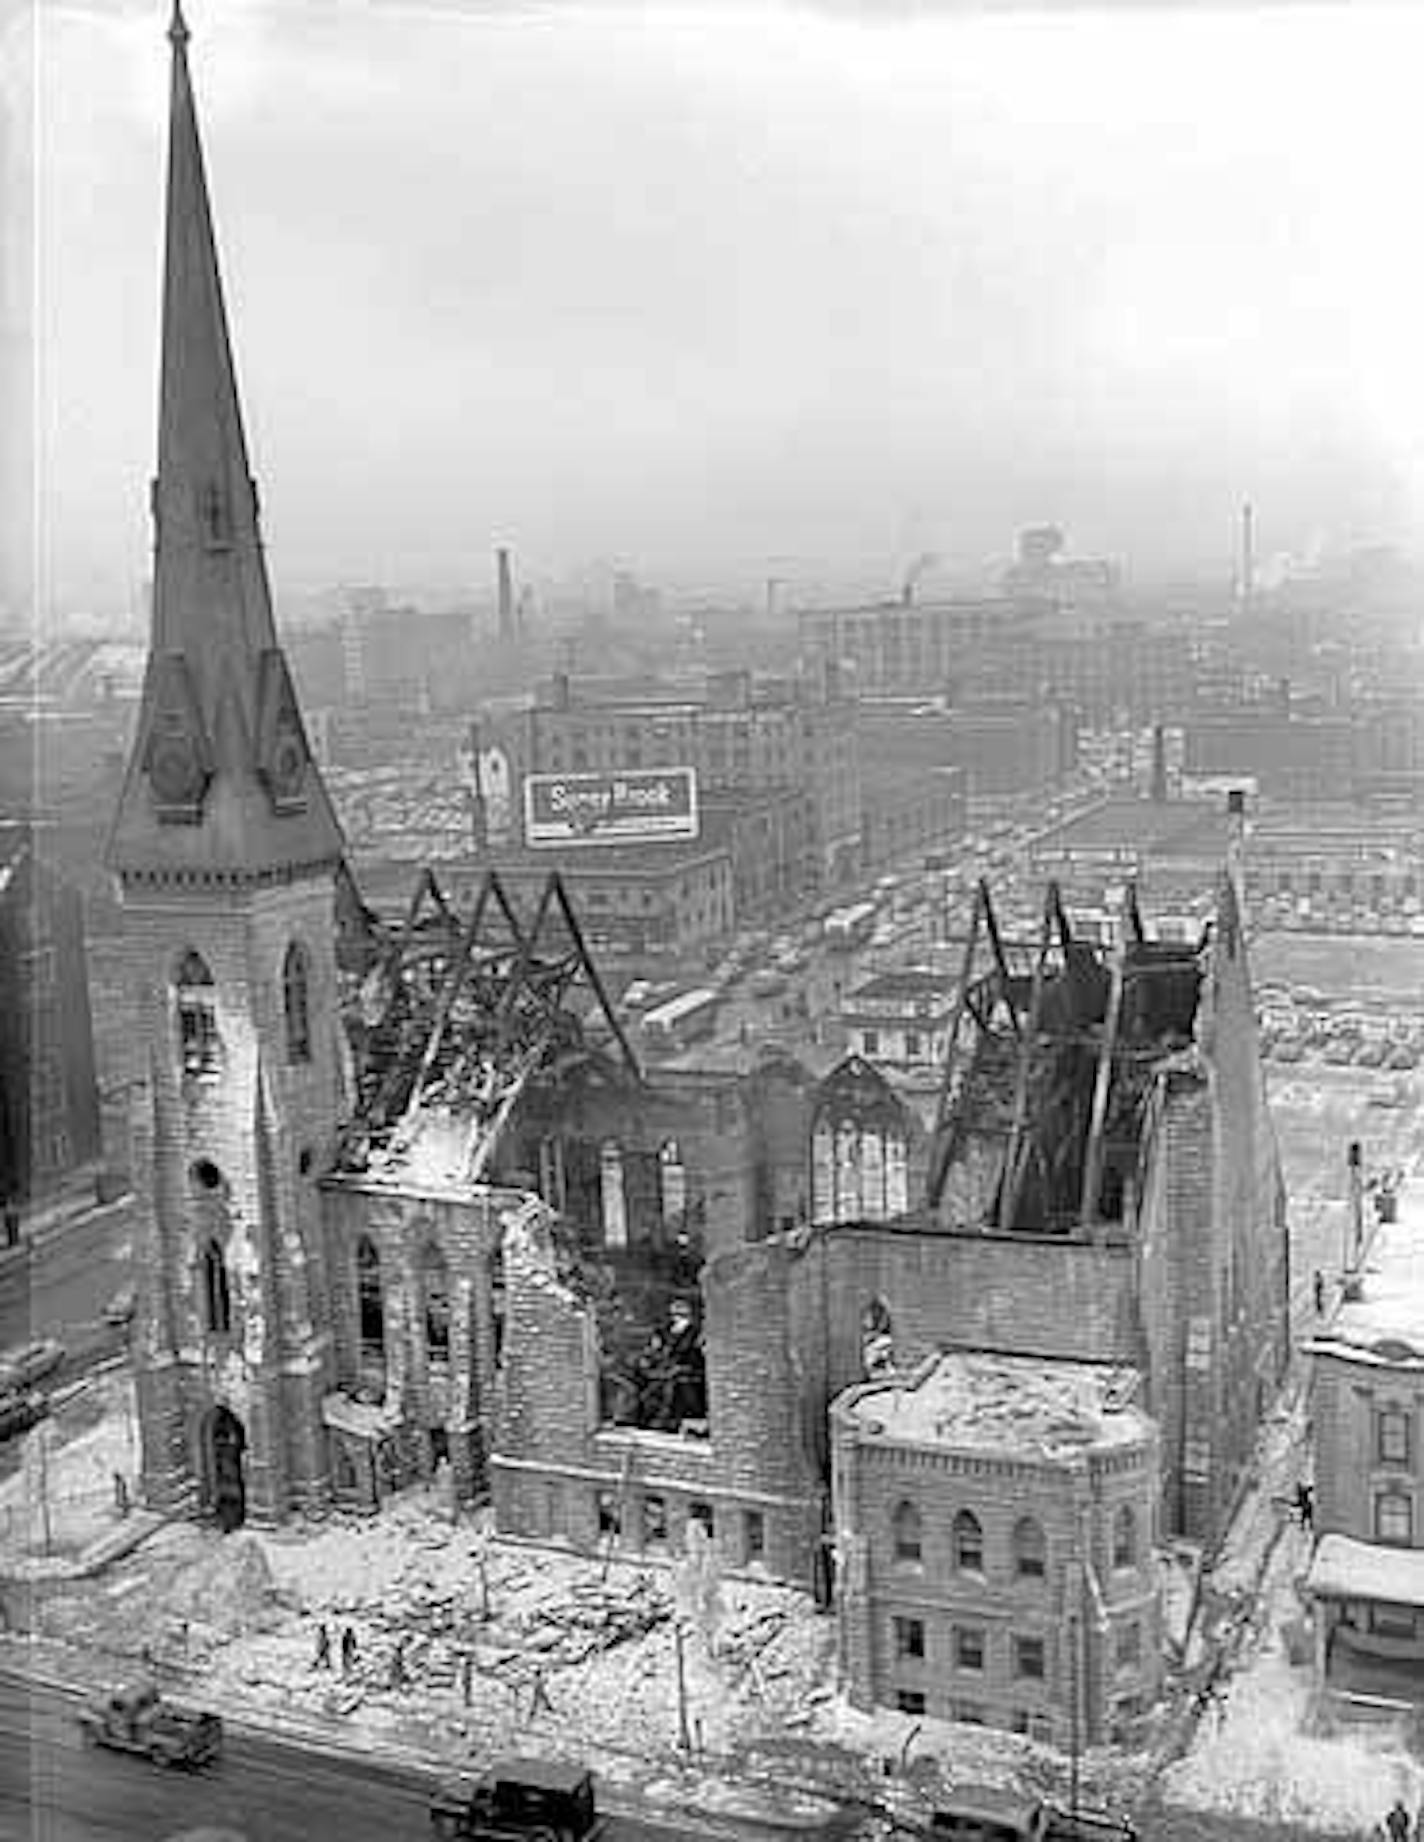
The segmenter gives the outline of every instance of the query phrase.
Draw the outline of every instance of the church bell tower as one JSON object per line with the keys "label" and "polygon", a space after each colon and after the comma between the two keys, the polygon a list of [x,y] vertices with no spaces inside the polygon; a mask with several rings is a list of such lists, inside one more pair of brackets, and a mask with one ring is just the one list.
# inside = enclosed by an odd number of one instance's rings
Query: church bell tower
{"label": "church bell tower", "polygon": [[291,675],[277,638],[223,299],[181,9],[170,23],[171,84],[157,474],[152,487],[155,557],[150,646],[140,712],[106,855],[123,895],[125,964],[144,1065],[136,1090],[133,1152],[140,1216],[134,1247],[139,1296],[134,1357],[142,1435],[142,1492],[154,1508],[210,1514],[225,1528],[323,1508],[329,1495],[322,1403],[332,1366],[317,1182],[344,1106],[335,944],[335,892],[345,841],[308,743]]}

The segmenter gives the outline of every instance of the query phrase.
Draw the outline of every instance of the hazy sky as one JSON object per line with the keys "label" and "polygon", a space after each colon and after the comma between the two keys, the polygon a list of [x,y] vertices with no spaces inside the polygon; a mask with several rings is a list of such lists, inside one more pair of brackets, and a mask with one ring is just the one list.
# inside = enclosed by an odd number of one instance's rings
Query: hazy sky
{"label": "hazy sky", "polygon": [[[1060,520],[1080,552],[1126,555],[1140,572],[1225,558],[1239,501],[1253,498],[1267,549],[1327,537],[1416,538],[1424,505],[1424,305],[1417,192],[1424,165],[1424,9],[1414,4],[1005,6],[663,1],[413,5],[354,0],[188,0],[192,57],[252,453],[278,585],[354,579],[486,579],[491,545],[508,540],[531,571],[557,573],[606,557],[664,579],[842,567],[896,574],[921,549],[973,564],[1009,548],[1017,524]],[[42,546],[55,601],[121,603],[147,567],[146,481],[153,467],[167,51],[163,4],[40,2],[35,74]]]}

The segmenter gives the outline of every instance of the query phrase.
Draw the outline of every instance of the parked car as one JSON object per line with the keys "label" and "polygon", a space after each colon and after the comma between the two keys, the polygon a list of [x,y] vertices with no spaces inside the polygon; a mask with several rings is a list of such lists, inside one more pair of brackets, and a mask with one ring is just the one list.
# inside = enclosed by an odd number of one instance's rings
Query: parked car
{"label": "parked car", "polygon": [[5,1352],[0,1357],[0,1393],[20,1391],[33,1388],[61,1365],[66,1355],[65,1345],[56,1338],[44,1338]]}
{"label": "parked car", "polygon": [[45,1417],[50,1409],[43,1395],[26,1391],[0,1393],[0,1441],[7,1440],[27,1430]]}
{"label": "parked car", "polygon": [[136,1302],[136,1288],[130,1284],[119,1289],[104,1306],[102,1316],[105,1323],[118,1327],[126,1327],[133,1318]]}

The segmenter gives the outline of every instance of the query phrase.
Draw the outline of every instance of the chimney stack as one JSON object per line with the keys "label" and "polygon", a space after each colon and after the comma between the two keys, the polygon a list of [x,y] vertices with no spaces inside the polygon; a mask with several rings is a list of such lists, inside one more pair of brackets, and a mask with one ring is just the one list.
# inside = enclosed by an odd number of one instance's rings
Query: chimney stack
{"label": "chimney stack", "polygon": [[1241,521],[1241,544],[1239,597],[1242,608],[1248,611],[1251,606],[1254,593],[1254,515],[1252,505],[1248,502],[1242,506]]}
{"label": "chimney stack", "polygon": [[1150,789],[1150,798],[1157,803],[1165,803],[1168,797],[1166,744],[1164,726],[1158,722],[1152,729],[1152,759]]}
{"label": "chimney stack", "polygon": [[501,641],[510,641],[514,635],[514,607],[509,549],[500,546],[496,553],[498,592],[498,634]]}

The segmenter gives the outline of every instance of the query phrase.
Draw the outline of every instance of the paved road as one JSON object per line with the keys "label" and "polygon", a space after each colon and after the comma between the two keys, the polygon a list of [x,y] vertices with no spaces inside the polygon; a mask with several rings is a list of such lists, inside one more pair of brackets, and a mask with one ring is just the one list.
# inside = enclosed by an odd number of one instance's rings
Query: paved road
{"label": "paved road", "polygon": [[[231,1728],[220,1763],[200,1772],[166,1771],[135,1757],[84,1746],[75,1728],[74,1703],[52,1691],[34,1689],[16,1677],[0,1673],[0,1837],[37,1842],[158,1842],[200,1825],[229,1827],[249,1842],[406,1842],[428,1842],[427,1801],[432,1780],[401,1768],[326,1756]],[[669,1842],[698,1833],[685,1818],[670,1828],[619,1817],[611,1827],[609,1842]]]}

